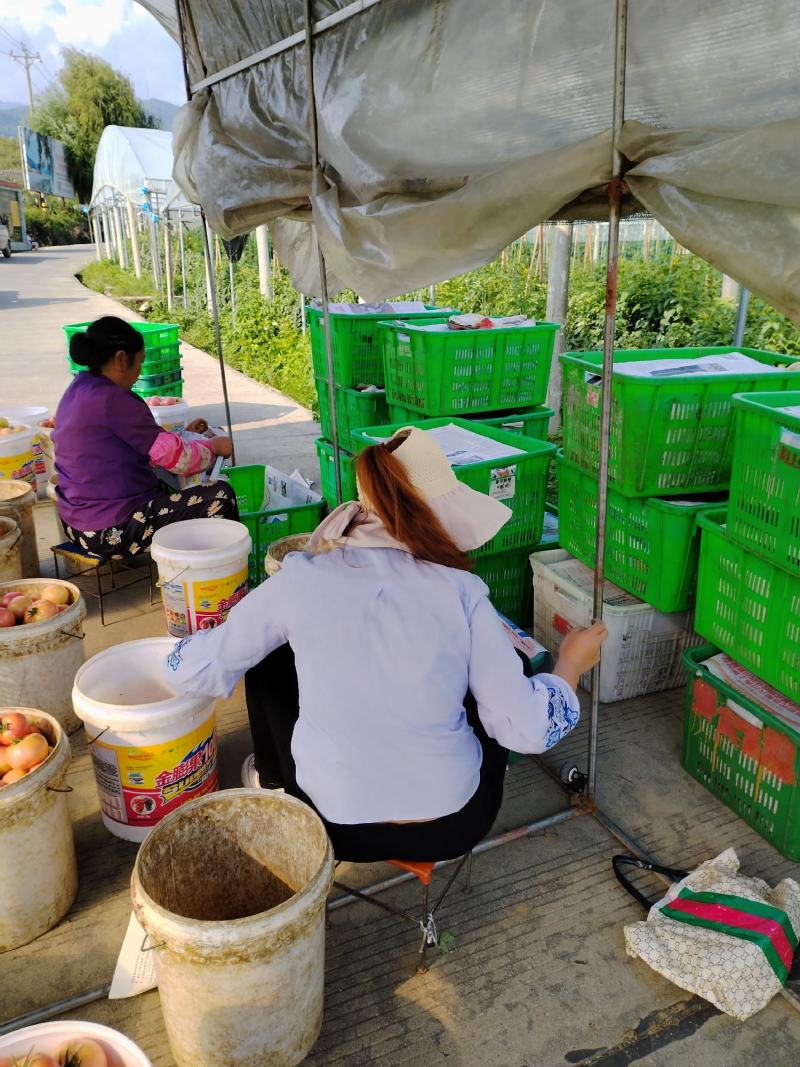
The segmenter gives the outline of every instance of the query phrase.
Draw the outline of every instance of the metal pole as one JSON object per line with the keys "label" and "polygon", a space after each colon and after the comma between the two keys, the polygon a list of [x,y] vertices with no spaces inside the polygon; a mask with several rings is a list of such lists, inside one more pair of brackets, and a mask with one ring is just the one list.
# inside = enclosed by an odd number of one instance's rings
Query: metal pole
{"label": "metal pole", "polygon": [[124,221],[119,205],[115,202],[112,209],[114,215],[115,229],[117,236],[119,248],[119,261],[121,268],[127,269],[128,265],[127,251],[125,234]]}
{"label": "metal pole", "polygon": [[180,210],[178,227],[181,270],[182,286],[182,304],[185,309],[187,306],[186,265],[184,229],[182,213],[182,207]]}
{"label": "metal pole", "polygon": [[168,310],[172,310],[173,304],[173,298],[172,275],[173,271],[172,260],[172,251],[168,217],[163,217],[164,239],[165,265],[166,294]]}
{"label": "metal pole", "polygon": [[[339,439],[336,413],[334,371],[333,366],[328,286],[325,261],[317,229],[317,238],[326,358],[329,409],[331,420],[336,499],[338,505],[342,502],[342,494]],[[315,93],[313,59],[313,31],[312,0],[304,0],[305,40],[305,49],[307,73],[307,87],[312,168],[312,213],[314,208],[313,195],[313,184],[318,179],[322,179],[319,156],[318,128]]]}
{"label": "metal pole", "polygon": [[232,326],[235,327],[236,321],[236,305],[234,264],[232,259],[229,259],[229,279],[230,295],[231,317]]}
{"label": "metal pole", "polygon": [[435,284],[431,284],[429,288],[429,302],[431,306],[435,306],[436,300],[436,288]]}
{"label": "metal pole", "polygon": [[301,331],[302,335],[305,335],[307,331],[307,323],[306,300],[305,296],[300,292],[299,297],[301,325]]}
{"label": "metal pole", "polygon": [[260,294],[267,299],[271,299],[272,294],[269,259],[269,234],[267,225],[256,226],[256,239]]}
{"label": "metal pole", "polygon": [[236,466],[235,447],[233,443],[232,421],[228,393],[222,340],[219,320],[216,283],[214,273],[210,241],[204,212],[201,208],[201,227],[206,265],[206,274],[211,306],[211,310],[215,333],[217,354],[218,358],[226,417],[227,429],[232,441],[232,453],[231,457],[232,465]]}
{"label": "metal pole", "polygon": [[[621,170],[623,162],[618,148],[624,115],[628,0],[617,0],[612,135],[612,178],[609,188],[609,229],[600,422],[600,450],[599,454],[596,559],[594,582],[593,613],[595,619],[601,619],[603,612],[604,568],[610,427],[612,406],[612,384],[617,298],[619,230],[622,194]],[[596,786],[597,738],[599,717],[600,663],[592,670],[591,701],[587,781],[587,792],[590,799],[594,797]]]}
{"label": "metal pole", "polygon": [[746,288],[742,287],[741,289],[736,319],[733,341],[734,346],[741,346],[743,342],[747,319],[750,296],[750,291]]}
{"label": "metal pole", "polygon": [[573,241],[573,224],[569,222],[560,222],[555,225],[547,282],[546,321],[560,324],[561,328],[556,335],[551,360],[551,369],[546,402],[556,411],[551,424],[551,432],[557,432],[561,426],[562,392],[562,371],[559,357],[564,348],[564,335],[566,331],[569,287]]}
{"label": "metal pole", "polygon": [[99,262],[102,258],[100,228],[99,220],[97,210],[90,212],[90,220],[93,238],[95,244],[96,258]]}
{"label": "metal pole", "polygon": [[138,226],[133,203],[128,199],[126,203],[126,208],[128,223],[128,228],[130,232],[132,256],[135,276],[140,279],[142,275],[141,255],[140,255]]}

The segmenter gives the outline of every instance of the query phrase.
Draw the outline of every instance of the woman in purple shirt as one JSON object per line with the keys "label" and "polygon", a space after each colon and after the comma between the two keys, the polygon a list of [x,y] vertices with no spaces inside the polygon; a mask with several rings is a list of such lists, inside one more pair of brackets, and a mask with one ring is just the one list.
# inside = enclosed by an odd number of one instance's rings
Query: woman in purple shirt
{"label": "woman in purple shirt", "polygon": [[131,390],[139,376],[145,355],[142,335],[125,321],[108,315],[90,324],[87,330],[73,335],[69,345],[72,360],[88,369],[76,375],[57,408],[53,436],[56,452],[58,510],[69,538],[88,551],[105,558],[121,558],[134,555],[148,546],[156,529],[180,520],[202,517],[238,518],[235,494],[226,481],[208,483],[176,492],[163,487],[153,468],[158,466],[184,476],[208,469],[215,456],[230,456],[232,446],[228,436],[186,443],[180,434],[161,431],[145,401]]}

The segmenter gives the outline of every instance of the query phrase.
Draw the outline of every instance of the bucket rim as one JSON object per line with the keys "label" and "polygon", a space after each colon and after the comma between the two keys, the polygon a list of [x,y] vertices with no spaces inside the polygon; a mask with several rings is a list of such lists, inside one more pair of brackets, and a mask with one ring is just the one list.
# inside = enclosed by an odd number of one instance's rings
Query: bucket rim
{"label": "bucket rim", "polygon": [[[180,563],[189,563],[204,557],[208,558],[213,562],[227,561],[227,557],[242,554],[249,554],[252,542],[249,531],[244,523],[231,519],[211,517],[184,520],[164,526],[153,535],[150,548],[151,557],[157,562],[176,561]],[[172,547],[162,542],[167,541],[184,527],[191,525],[196,530],[199,524],[214,524],[215,529],[228,529],[233,536],[233,527],[238,528],[238,538],[227,544],[212,548],[186,548]]]}
{"label": "bucket rim", "polygon": [[[131,879],[131,891],[134,909],[141,924],[149,932],[164,936],[168,930],[174,941],[170,948],[178,950],[190,947],[198,953],[212,956],[225,947],[224,941],[235,939],[240,946],[243,941],[262,944],[264,927],[279,924],[289,912],[303,913],[320,898],[324,903],[334,879],[334,858],[332,846],[323,822],[317,812],[298,798],[272,790],[241,787],[233,789],[224,789],[195,798],[170,812],[153,827],[137,853]],[[257,798],[260,802],[299,807],[319,826],[325,846],[318,868],[303,888],[295,892],[287,899],[269,910],[231,920],[198,920],[179,915],[156,902],[144,888],[141,877],[142,862],[158,837],[170,825],[201,807],[229,802],[240,797]],[[219,933],[221,937],[214,943],[209,941],[208,934]],[[142,914],[145,908],[151,915]]]}
{"label": "bucket rim", "polygon": [[[203,714],[210,715],[214,712],[215,700],[185,696],[176,693],[173,697],[140,705],[116,704],[106,701],[99,701],[82,690],[79,685],[91,669],[95,669],[101,660],[125,655],[135,646],[141,647],[149,646],[155,655],[161,647],[164,662],[178,641],[170,636],[140,639],[111,646],[98,652],[83,663],[76,672],[72,692],[72,700],[75,713],[85,725],[92,725],[120,734],[133,733],[156,726],[165,727],[188,714],[199,716]],[[136,726],[132,725],[132,720],[138,721]]]}
{"label": "bucket rim", "polygon": [[86,1020],[58,1020],[33,1024],[0,1036],[0,1053],[4,1054],[19,1041],[28,1041],[38,1038],[47,1038],[50,1034],[63,1040],[81,1038],[95,1039],[110,1045],[119,1057],[122,1052],[136,1061],[136,1067],[152,1067],[152,1062],[143,1050],[122,1032],[108,1026]]}
{"label": "bucket rim", "polygon": [[[28,506],[32,506],[36,498],[36,492],[28,481],[21,479],[0,479],[0,508],[7,507],[25,507],[23,500],[28,493],[32,494],[33,499]],[[17,496],[5,496],[3,491],[14,487],[20,487]]]}
{"label": "bucket rim", "polygon": [[65,730],[56,718],[40,709],[10,705],[0,707],[0,715],[11,711],[20,712],[37,725],[44,723],[54,731],[56,739],[53,751],[40,766],[20,780],[0,789],[0,818],[6,818],[9,814],[9,809],[28,802],[31,796],[42,788],[46,788],[51,781],[65,773],[71,762],[71,747]]}

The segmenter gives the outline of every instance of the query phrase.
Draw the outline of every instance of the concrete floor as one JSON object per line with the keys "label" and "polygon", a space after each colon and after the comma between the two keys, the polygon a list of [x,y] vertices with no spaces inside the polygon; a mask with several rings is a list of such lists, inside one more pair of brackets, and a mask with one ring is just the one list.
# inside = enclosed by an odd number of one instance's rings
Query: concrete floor
{"label": "concrete floor", "polygon": [[[615,884],[609,860],[624,848],[593,815],[583,815],[475,858],[473,894],[454,892],[441,912],[441,925],[455,936],[454,950],[447,956],[434,955],[427,975],[413,974],[417,937],[411,926],[359,902],[334,914],[327,942],[325,1021],[320,1039],[308,1062],[316,1067],[456,1064],[465,1067],[620,1067],[632,1063],[662,1067],[795,1067],[800,1018],[793,1001],[781,995],[747,1024],[738,1024],[624,956],[623,925],[642,917],[639,907]],[[684,693],[679,690],[603,707],[599,735],[599,801],[604,812],[663,863],[690,868],[733,844],[745,870],[773,881],[798,871],[682,770],[680,762]],[[65,921],[32,944],[0,956],[0,1022],[108,983],[130,914],[129,879],[136,848],[114,838],[102,828],[84,732],[72,737],[73,763],[69,777],[81,883],[78,899]],[[96,1000],[70,1016],[111,1024],[138,1042],[158,1067],[175,1067],[165,1037],[157,992],[124,1001]],[[504,803],[494,831],[521,826],[563,808],[568,802],[550,776],[534,760],[525,759],[510,766]],[[110,602],[109,625],[101,629],[95,605],[90,603],[86,631],[86,656],[114,643],[164,633],[163,616],[141,587]],[[239,764],[249,748],[242,686],[217,706],[223,786],[238,785]],[[554,768],[569,759],[585,766],[586,722],[552,754]],[[35,515],[43,551],[52,540],[52,510],[42,504]],[[408,883],[391,891],[390,899],[409,908],[418,902],[418,888]],[[363,883],[395,872],[380,866],[342,873]],[[17,318],[4,313],[4,345],[8,340]]]}

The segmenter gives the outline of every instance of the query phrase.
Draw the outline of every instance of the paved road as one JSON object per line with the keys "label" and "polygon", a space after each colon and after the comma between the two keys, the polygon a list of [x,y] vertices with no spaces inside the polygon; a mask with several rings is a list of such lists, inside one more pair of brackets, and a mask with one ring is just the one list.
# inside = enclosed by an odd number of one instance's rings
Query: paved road
{"label": "paved road", "polygon": [[[113,313],[129,319],[136,317],[119,303],[83,287],[73,275],[94,258],[93,246],[70,246],[16,254],[0,263],[0,401],[4,404],[46,404],[52,413],[70,380],[65,359],[65,340],[60,326]],[[238,463],[269,462],[288,473],[297,466],[308,478],[319,476],[313,441],[319,432],[308,411],[279,393],[228,368],[228,382]],[[213,423],[225,421],[217,360],[188,345],[183,346],[186,400]]]}

